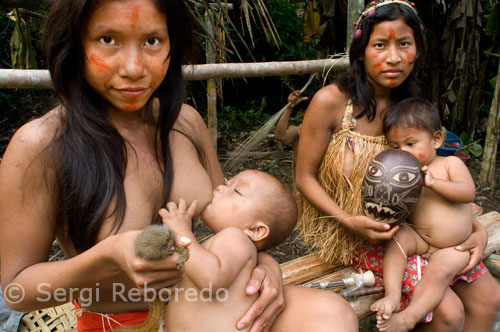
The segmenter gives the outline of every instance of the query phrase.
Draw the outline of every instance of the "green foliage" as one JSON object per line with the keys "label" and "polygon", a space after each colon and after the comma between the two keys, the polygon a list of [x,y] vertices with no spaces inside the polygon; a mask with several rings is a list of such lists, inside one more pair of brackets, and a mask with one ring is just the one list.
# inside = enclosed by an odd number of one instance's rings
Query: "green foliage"
{"label": "green foliage", "polygon": [[38,67],[36,58],[33,49],[31,39],[31,27],[29,21],[21,17],[16,9],[8,14],[8,17],[15,22],[15,26],[9,44],[11,51],[11,56],[12,68],[17,69],[35,69]]}
{"label": "green foliage", "polygon": [[483,152],[483,147],[476,141],[470,142],[470,138],[465,131],[460,134],[460,138],[463,144],[463,147],[459,151],[464,152],[477,158],[481,157],[481,156]]}
{"label": "green foliage", "polygon": [[261,101],[252,100],[239,107],[235,107],[230,105],[224,106],[222,109],[218,110],[217,117],[217,127],[221,135],[227,137],[234,133],[247,132],[253,128],[259,126],[269,119],[271,115],[267,111],[267,106],[266,97],[262,97]]}

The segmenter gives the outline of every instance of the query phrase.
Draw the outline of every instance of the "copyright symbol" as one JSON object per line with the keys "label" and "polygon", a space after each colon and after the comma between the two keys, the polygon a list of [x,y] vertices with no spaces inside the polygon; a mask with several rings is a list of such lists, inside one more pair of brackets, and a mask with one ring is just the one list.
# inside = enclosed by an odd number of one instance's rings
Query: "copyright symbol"
{"label": "copyright symbol", "polygon": [[25,295],[25,291],[23,287],[19,284],[17,283],[12,283],[8,285],[3,289],[3,293],[5,301],[12,304],[16,304],[21,302],[24,299]]}

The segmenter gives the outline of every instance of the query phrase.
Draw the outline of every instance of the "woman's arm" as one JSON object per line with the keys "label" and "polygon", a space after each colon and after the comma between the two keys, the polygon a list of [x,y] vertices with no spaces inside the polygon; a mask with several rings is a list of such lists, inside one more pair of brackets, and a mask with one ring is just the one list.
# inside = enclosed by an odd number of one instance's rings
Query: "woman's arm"
{"label": "woman's arm", "polygon": [[316,93],[311,102],[303,120],[299,142],[296,172],[296,182],[297,188],[309,202],[326,215],[333,217],[345,227],[370,240],[389,240],[397,230],[397,226],[389,231],[389,225],[375,221],[365,216],[350,216],[342,210],[322,188],[316,177],[319,166],[323,158],[332,134],[339,130],[341,121],[348,101],[335,85],[329,85]]}
{"label": "woman's arm", "polygon": [[457,274],[460,275],[466,273],[479,264],[482,260],[487,243],[488,239],[488,235],[486,230],[483,225],[478,222],[476,218],[473,218],[473,230],[469,237],[462,243],[455,247],[456,250],[461,251],[469,251],[471,255],[468,265],[461,271]]}
{"label": "woman's arm", "polygon": [[293,126],[288,129],[289,121],[290,117],[293,109],[297,104],[304,100],[308,100],[308,97],[301,97],[300,90],[296,90],[291,93],[288,97],[288,101],[290,104],[283,113],[278,122],[275,131],[275,139],[284,144],[292,144],[299,136],[300,130],[297,126]]}
{"label": "woman's arm", "polygon": [[113,276],[124,270],[137,285],[157,283],[162,284],[179,281],[180,273],[175,270],[175,258],[166,259],[161,268],[162,273],[151,274],[151,271],[158,270],[157,266],[138,259],[133,252],[133,243],[138,232],[129,232],[109,237],[83,253],[67,260],[47,263],[51,246],[55,238],[57,209],[56,177],[45,154],[46,148],[54,132],[54,120],[46,116],[44,118],[31,122],[21,128],[12,139],[5,153],[0,168],[0,229],[1,280],[4,289],[15,287],[23,290],[24,298],[18,302],[5,293],[7,302],[14,310],[27,311],[62,304],[52,296],[49,300],[41,291],[60,289],[70,295],[70,289],[91,287],[95,288],[98,282]]}

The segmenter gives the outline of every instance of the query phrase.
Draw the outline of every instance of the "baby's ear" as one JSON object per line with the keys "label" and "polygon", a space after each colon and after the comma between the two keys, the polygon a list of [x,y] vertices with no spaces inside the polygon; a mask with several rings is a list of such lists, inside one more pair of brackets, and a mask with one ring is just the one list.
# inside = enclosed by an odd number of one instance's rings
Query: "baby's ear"
{"label": "baby's ear", "polygon": [[439,131],[434,132],[433,137],[432,137],[435,149],[437,149],[443,144],[444,138],[443,131],[441,130],[437,130]]}
{"label": "baby's ear", "polygon": [[265,239],[269,236],[270,230],[268,225],[261,221],[258,221],[253,225],[249,228],[245,229],[244,231],[251,240],[255,243]]}

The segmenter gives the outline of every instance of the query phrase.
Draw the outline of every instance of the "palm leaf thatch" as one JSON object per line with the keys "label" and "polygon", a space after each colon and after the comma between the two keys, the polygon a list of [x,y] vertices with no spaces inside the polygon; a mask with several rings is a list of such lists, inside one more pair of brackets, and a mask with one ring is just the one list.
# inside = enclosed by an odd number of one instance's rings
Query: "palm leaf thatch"
{"label": "palm leaf thatch", "polygon": [[[193,17],[201,29],[201,37],[206,38],[207,42],[212,43],[219,50],[217,62],[226,62],[230,60],[235,56],[241,61],[243,61],[240,51],[231,37],[229,29],[233,32],[240,41],[254,62],[255,60],[252,50],[255,46],[252,26],[259,25],[264,33],[269,42],[279,47],[281,40],[271,17],[263,0],[238,0],[237,3],[231,3],[226,0],[188,0]],[[238,28],[233,21],[229,12],[231,10],[240,10],[240,23],[241,28]],[[244,38],[248,35],[250,39],[251,47]],[[214,29],[217,33],[211,33]]]}

